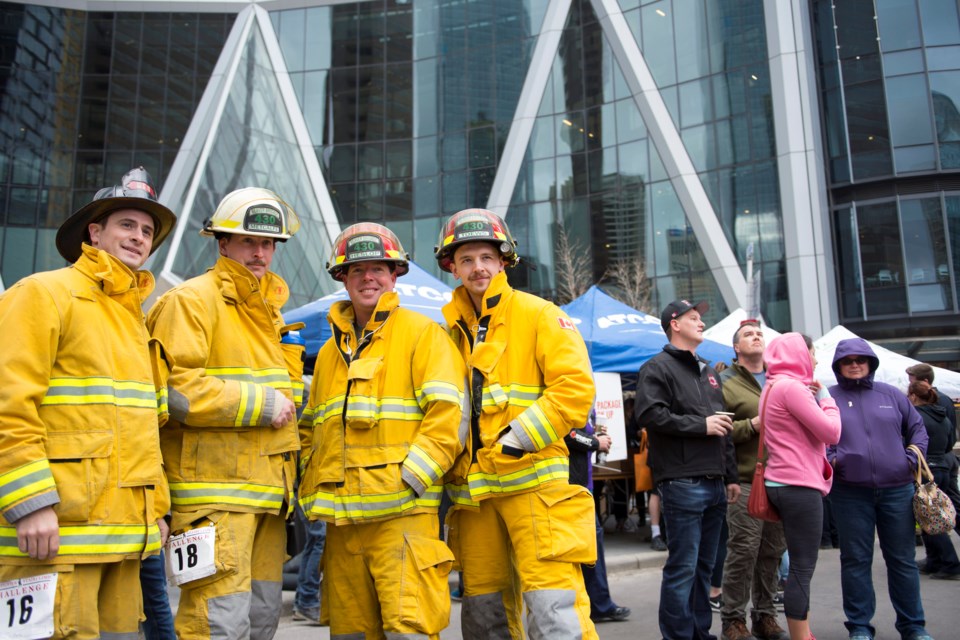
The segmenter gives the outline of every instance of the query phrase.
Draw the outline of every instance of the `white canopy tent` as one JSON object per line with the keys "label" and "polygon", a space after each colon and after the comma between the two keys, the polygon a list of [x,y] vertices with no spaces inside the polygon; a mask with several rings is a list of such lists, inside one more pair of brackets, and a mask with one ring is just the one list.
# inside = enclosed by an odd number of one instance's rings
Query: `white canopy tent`
{"label": "white canopy tent", "polygon": [[[741,322],[749,317],[747,312],[742,308],[738,308],[732,312],[726,317],[717,323],[704,330],[703,334],[705,338],[719,342],[726,345],[730,345],[734,334],[740,326]],[[763,331],[765,342],[769,343],[773,338],[782,335],[773,329],[761,318],[761,323]]]}
{"label": "white canopy tent", "polygon": [[[905,369],[920,362],[911,358],[904,356],[871,342],[867,341],[879,359],[880,363],[874,379],[890,384],[905,392],[909,383]],[[815,372],[815,378],[828,387],[836,384],[836,377],[832,369],[832,363],[837,344],[842,340],[859,337],[840,324],[814,342],[817,352],[818,365]],[[934,386],[955,401],[960,397],[960,373],[934,366]]]}

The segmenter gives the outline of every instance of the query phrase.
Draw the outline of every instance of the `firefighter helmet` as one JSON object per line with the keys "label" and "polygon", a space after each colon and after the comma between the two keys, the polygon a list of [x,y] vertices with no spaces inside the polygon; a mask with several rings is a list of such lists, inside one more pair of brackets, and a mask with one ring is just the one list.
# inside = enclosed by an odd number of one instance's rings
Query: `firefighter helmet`
{"label": "firefighter helmet", "polygon": [[396,235],[386,227],[376,223],[364,222],[352,225],[343,230],[334,241],[331,257],[326,266],[328,272],[337,281],[344,281],[347,267],[351,264],[370,261],[380,261],[394,263],[397,277],[408,273],[408,256]]}
{"label": "firefighter helmet", "polygon": [[222,199],[212,217],[204,221],[201,235],[212,236],[218,233],[235,234],[274,238],[284,242],[294,235],[300,228],[300,220],[293,208],[271,190],[257,187],[248,187],[233,191]]}
{"label": "firefighter helmet", "polygon": [[456,247],[462,244],[479,241],[490,242],[496,245],[502,258],[512,267],[519,263],[519,257],[516,251],[517,244],[503,219],[489,210],[474,208],[460,211],[449,218],[441,231],[438,243],[434,250],[436,258],[441,269],[450,273]]}
{"label": "firefighter helmet", "polygon": [[157,250],[171,232],[177,219],[172,211],[158,202],[156,190],[150,176],[143,166],[129,170],[121,179],[121,184],[101,189],[95,194],[91,202],[83,206],[70,216],[60,227],[56,236],[56,246],[61,255],[71,263],[76,262],[82,252],[82,243],[90,241],[88,229],[90,223],[100,222],[114,211],[121,209],[133,209],[143,211],[152,217],[156,225],[150,254]]}

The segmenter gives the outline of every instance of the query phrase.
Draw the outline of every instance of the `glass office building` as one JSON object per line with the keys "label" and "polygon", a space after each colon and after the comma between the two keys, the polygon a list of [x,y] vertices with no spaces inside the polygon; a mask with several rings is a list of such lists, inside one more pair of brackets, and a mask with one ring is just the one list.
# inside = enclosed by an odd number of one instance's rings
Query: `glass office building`
{"label": "glass office building", "polygon": [[[960,66],[956,0],[869,0],[838,3],[789,0],[375,0],[360,2],[289,0],[130,3],[62,0],[56,3],[0,3],[0,211],[0,276],[7,286],[25,274],[62,265],[51,239],[63,218],[131,166],[143,164],[162,186],[161,199],[181,216],[177,231],[150,264],[164,287],[201,272],[215,260],[214,244],[196,234],[223,194],[242,186],[265,186],[283,195],[304,218],[304,230],[280,249],[274,268],[290,282],[296,306],[334,289],[324,270],[331,239],[344,225],[363,220],[382,222],[394,230],[417,263],[438,275],[432,255],[443,217],[465,207],[485,207],[505,215],[527,263],[510,274],[514,286],[550,297],[558,290],[558,243],[567,239],[576,254],[587,258],[586,278],[612,286],[609,271],[627,265],[641,268],[650,284],[652,310],[679,296],[710,301],[709,322],[738,307],[758,308],[774,327],[819,334],[841,320],[868,338],[912,338],[898,347],[926,358],[925,346],[941,345],[940,361],[960,359],[955,333],[960,253],[951,240],[960,206],[950,189],[960,156],[960,115],[954,105]],[[890,29],[911,17],[913,27]]]}

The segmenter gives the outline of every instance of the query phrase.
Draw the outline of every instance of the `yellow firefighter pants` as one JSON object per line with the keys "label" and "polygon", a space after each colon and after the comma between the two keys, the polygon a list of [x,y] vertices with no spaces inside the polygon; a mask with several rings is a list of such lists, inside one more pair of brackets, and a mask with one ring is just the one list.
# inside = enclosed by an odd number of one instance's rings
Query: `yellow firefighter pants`
{"label": "yellow firefighter pants", "polygon": [[437,514],[410,515],[364,524],[328,526],[325,550],[322,562],[323,569],[322,620],[328,613],[331,637],[382,639],[389,633],[391,639],[406,637],[438,639],[440,631],[449,625],[450,603],[448,576],[454,558],[446,544],[439,539],[439,526]]}
{"label": "yellow firefighter pants", "polygon": [[58,573],[54,609],[54,639],[91,640],[106,637],[116,640],[137,640],[139,623],[143,619],[140,583],[140,558],[108,563],[65,565],[0,565],[0,583],[23,578],[52,573]]}
{"label": "yellow firefighter pants", "polygon": [[579,563],[590,564],[596,563],[596,539],[594,502],[588,490],[577,485],[556,482],[529,493],[491,497],[481,501],[479,509],[456,509],[448,518],[450,543],[463,572],[464,594],[461,618],[464,638],[523,639],[514,573],[518,577],[523,601],[528,609],[527,630],[532,640],[593,639],[598,637],[590,617],[590,605]]}
{"label": "yellow firefighter pants", "polygon": [[195,523],[193,529],[213,523],[216,531],[216,557],[217,571],[214,575],[181,585],[181,595],[174,627],[180,640],[206,640],[210,638],[239,638],[254,640],[270,640],[274,636],[279,622],[282,591],[282,567],[286,557],[286,534],[283,516],[273,514],[256,514],[229,512],[214,512]]}

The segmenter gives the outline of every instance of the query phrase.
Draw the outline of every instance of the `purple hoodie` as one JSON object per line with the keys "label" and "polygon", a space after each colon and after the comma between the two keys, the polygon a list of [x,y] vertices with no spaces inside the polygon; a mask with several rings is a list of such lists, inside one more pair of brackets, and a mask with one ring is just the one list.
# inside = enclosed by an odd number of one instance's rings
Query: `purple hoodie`
{"label": "purple hoodie", "polygon": [[[906,451],[907,444],[915,444],[925,453],[927,448],[928,437],[921,417],[903,393],[893,386],[874,380],[874,375],[879,365],[879,360],[865,339],[856,338],[839,341],[835,352],[832,366],[838,383],[829,389],[840,410],[842,429],[839,443],[828,448],[827,458],[835,464],[836,481],[853,485],[876,488],[890,488],[913,482],[917,461],[914,453]],[[839,361],[845,357],[858,355],[867,356],[870,374],[858,380],[844,378],[840,373]]]}

